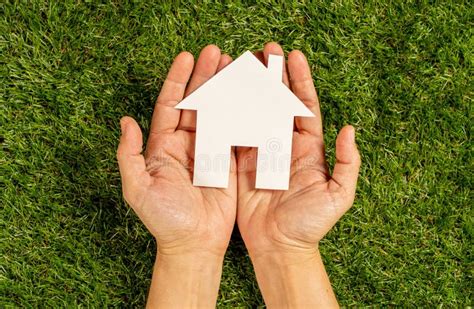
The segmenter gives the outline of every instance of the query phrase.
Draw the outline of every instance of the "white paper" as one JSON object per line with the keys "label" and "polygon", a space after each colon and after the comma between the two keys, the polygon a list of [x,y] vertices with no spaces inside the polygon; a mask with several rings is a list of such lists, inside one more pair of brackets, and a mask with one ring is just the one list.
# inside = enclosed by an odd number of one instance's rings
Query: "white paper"
{"label": "white paper", "polygon": [[231,146],[258,147],[256,188],[266,189],[287,190],[289,182],[294,116],[314,117],[313,113],[282,83],[283,56],[269,55],[268,68],[263,65],[251,52],[247,51],[204,84],[179,103],[175,108],[197,110],[197,121],[193,185],[198,186],[227,188],[230,169]]}

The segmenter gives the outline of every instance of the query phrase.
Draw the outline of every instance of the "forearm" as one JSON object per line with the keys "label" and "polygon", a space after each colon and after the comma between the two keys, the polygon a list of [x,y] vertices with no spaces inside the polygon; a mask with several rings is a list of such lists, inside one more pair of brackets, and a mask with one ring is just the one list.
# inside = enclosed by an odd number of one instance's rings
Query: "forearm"
{"label": "forearm", "polygon": [[223,258],[212,255],[204,254],[199,254],[184,256],[180,256],[162,255],[158,252],[155,264],[147,304],[147,308],[215,308],[221,276]]}
{"label": "forearm", "polygon": [[315,250],[314,252],[301,254],[285,254],[271,253],[252,257],[252,261],[254,266],[259,286],[266,304],[270,308],[337,308],[338,304],[334,294],[328,277],[325,270],[319,251]]}

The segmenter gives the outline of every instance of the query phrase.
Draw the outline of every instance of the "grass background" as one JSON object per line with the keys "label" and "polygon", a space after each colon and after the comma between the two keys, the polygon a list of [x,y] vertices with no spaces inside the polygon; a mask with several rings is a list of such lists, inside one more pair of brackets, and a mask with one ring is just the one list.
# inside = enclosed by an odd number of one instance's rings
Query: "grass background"
{"label": "grass background", "polygon": [[[213,43],[234,57],[248,49],[257,51],[268,41],[279,41],[286,50],[300,49],[308,56],[320,97],[329,158],[333,159],[333,146],[337,130],[348,122],[356,126],[363,163],[355,204],[323,241],[321,250],[337,296],[342,305],[461,306],[473,305],[473,276],[472,139],[473,11],[468,2],[456,1],[406,3],[402,1],[316,1],[284,4],[235,2],[226,4],[213,2],[182,4],[118,1],[96,4],[79,1],[44,1],[18,2],[4,1],[0,4],[1,80],[1,112],[0,307],[67,307],[144,306],[156,247],[153,239],[122,199],[115,154],[119,132],[119,118],[126,114],[137,118],[144,129],[148,129],[154,101],[174,56],[183,49],[196,54],[207,44]],[[225,259],[224,270],[218,302],[219,307],[255,307],[263,304],[244,245],[236,231]]]}

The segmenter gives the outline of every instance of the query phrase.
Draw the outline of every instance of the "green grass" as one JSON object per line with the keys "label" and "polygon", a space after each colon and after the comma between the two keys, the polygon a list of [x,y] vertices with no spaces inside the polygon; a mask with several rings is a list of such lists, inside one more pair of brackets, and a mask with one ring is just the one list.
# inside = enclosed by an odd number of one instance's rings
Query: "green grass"
{"label": "green grass", "polygon": [[[426,307],[440,306],[459,307],[473,305],[473,262],[472,153],[473,45],[473,9],[466,1],[407,4],[402,1],[357,2],[351,1],[321,1],[281,5],[236,3],[225,5],[214,3],[179,5],[121,1],[100,5],[79,1],[6,2],[0,3],[1,13],[1,116],[0,307],[141,306],[145,303],[156,246],[153,239],[122,199],[115,154],[119,132],[119,118],[126,114],[136,117],[144,129],[148,129],[154,101],[174,56],[181,50],[188,50],[196,55],[205,44],[213,43],[234,57],[248,49],[257,51],[267,41],[279,41],[286,50],[301,49],[308,56],[321,101],[328,152],[333,161],[333,146],[337,130],[347,123],[356,125],[363,164],[355,204],[323,241],[321,248],[330,277],[340,303],[346,306],[375,304]],[[263,304],[244,245],[236,230],[226,257],[218,304],[222,307],[255,307]]]}

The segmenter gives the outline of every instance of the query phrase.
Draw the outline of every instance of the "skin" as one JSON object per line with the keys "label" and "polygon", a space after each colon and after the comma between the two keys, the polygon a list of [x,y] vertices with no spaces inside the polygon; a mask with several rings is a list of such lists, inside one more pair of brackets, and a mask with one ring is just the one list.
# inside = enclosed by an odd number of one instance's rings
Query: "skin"
{"label": "skin", "polygon": [[[360,164],[360,157],[355,143],[354,128],[346,125],[340,132],[336,141],[336,163],[333,174],[330,176],[325,157],[322,124],[318,98],[308,64],[304,55],[298,51],[292,51],[288,56],[288,60],[284,72],[283,81],[294,93],[314,114],[313,118],[296,118],[293,138],[292,161],[289,191],[260,190],[254,188],[256,153],[255,148],[237,149],[238,173],[238,205],[237,220],[240,231],[250,255],[257,275],[257,279],[266,303],[270,307],[336,307],[337,303],[333,293],[318,251],[318,243],[353,203]],[[262,61],[266,62],[269,54],[285,55],[277,43],[268,43],[263,50]],[[311,271],[313,280],[306,280]]]}
{"label": "skin", "polygon": [[[222,54],[216,46],[210,45],[203,49],[196,63],[190,53],[182,52],[174,60],[156,103],[145,153],[142,155],[142,134],[137,122],[128,116],[121,119],[122,134],[117,154],[122,181],[124,197],[156,239],[158,250],[147,307],[215,307],[224,256],[236,220],[254,265],[258,282],[268,307],[333,307],[337,304],[318,251],[318,243],[337,221],[352,206],[360,161],[352,126],[346,126],[340,132],[336,142],[336,165],[331,177],[325,161],[321,118],[319,104],[309,68],[304,55],[298,51],[290,52],[282,80],[315,114],[315,118],[297,118],[295,122],[290,187],[289,191],[254,190],[256,149],[238,148],[232,155],[229,185],[227,189],[196,187],[192,186],[192,174],[196,119],[196,112],[175,110],[174,106],[184,97],[196,89],[232,61],[230,57]],[[284,54],[277,43],[269,43],[256,56],[265,64],[269,54]]]}
{"label": "skin", "polygon": [[[122,134],[117,154],[122,181],[123,193],[126,201],[134,210],[157,241],[158,252],[148,302],[149,307],[169,306],[186,307],[213,307],[216,301],[224,254],[229,242],[236,216],[237,187],[235,167],[230,176],[228,189],[201,188],[192,186],[193,151],[195,136],[195,114],[189,111],[182,112],[173,108],[181,99],[205,82],[233,60],[228,56],[222,54],[216,46],[210,45],[203,49],[195,66],[193,56],[187,52],[180,53],[173,62],[155,106],[146,151],[142,154],[142,133],[136,121],[128,116],[121,119]],[[235,155],[231,163],[235,165]]]}

